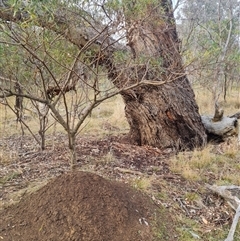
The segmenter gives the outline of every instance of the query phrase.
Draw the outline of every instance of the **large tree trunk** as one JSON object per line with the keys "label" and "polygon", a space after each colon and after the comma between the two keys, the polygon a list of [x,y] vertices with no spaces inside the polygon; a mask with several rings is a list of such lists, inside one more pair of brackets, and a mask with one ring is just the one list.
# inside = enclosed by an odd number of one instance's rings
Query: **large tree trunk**
{"label": "large tree trunk", "polygon": [[204,127],[202,125],[201,119],[198,113],[198,108],[196,104],[192,90],[187,79],[183,77],[181,80],[177,80],[159,87],[148,87],[142,88],[142,94],[137,93],[140,97],[137,99],[128,99],[125,97],[126,108],[125,106],[126,116],[130,126],[130,136],[132,141],[140,145],[149,145],[162,148],[171,147],[179,149],[191,149],[195,147],[203,146],[206,142],[206,136]]}
{"label": "large tree trunk", "polygon": [[[168,1],[161,0],[157,5],[149,4],[146,9],[146,17],[143,19],[139,19],[136,12],[133,14],[127,14],[128,32],[128,44],[131,48],[133,54],[133,58],[137,60],[143,57],[150,60],[150,64],[146,65],[143,72],[143,66],[138,70],[136,81],[145,79],[151,83],[145,86],[136,88],[130,91],[121,93],[126,104],[126,116],[130,126],[130,132],[131,140],[140,145],[149,145],[162,148],[171,147],[183,150],[205,145],[207,138],[204,127],[201,120],[193,91],[184,71],[182,64],[181,56],[179,52],[179,46],[180,42],[177,35],[176,28],[171,7]],[[151,64],[151,58],[158,60],[157,64]]]}

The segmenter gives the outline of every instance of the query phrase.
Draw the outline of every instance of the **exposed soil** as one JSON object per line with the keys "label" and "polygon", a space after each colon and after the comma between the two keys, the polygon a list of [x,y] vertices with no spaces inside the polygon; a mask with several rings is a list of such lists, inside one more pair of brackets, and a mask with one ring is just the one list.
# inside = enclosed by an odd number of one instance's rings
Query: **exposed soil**
{"label": "exposed soil", "polygon": [[[67,144],[65,135],[59,135],[52,139],[47,140],[48,145],[45,151],[39,151],[32,141],[26,137],[22,139],[13,136],[7,139],[2,139],[0,146],[6,153],[10,153],[12,159],[11,163],[1,157],[0,168],[0,207],[1,211],[0,230],[0,239],[5,240],[88,240],[94,241],[102,240],[106,241],[141,240],[178,240],[172,225],[176,219],[170,215],[185,216],[202,224],[202,233],[214,230],[221,229],[223,225],[231,223],[234,213],[222,198],[204,189],[204,184],[184,180],[181,176],[170,171],[168,163],[171,150],[162,151],[156,148],[145,146],[141,147],[130,145],[125,136],[117,137],[110,136],[104,138],[88,137],[80,137],[77,142],[78,171],[72,174],[69,169]],[[199,200],[192,200],[186,197],[190,192],[199,196]],[[207,180],[214,182],[214,178],[210,172]],[[148,197],[136,190],[143,188]],[[150,184],[145,186],[144,179],[150,180]],[[167,211],[163,213],[163,206]],[[138,187],[133,189],[128,186]]]}
{"label": "exposed soil", "polygon": [[7,209],[1,216],[0,227],[1,227],[0,234],[1,240],[16,240],[20,241],[33,240],[61,240],[106,241],[127,241],[154,240],[152,227],[161,220],[164,220],[164,225],[161,229],[162,236],[162,240],[174,240],[174,233],[171,232],[172,239],[168,239],[167,231],[171,230],[172,220],[162,211],[160,212],[158,207],[151,202],[150,198],[120,182],[110,181],[103,178],[95,174],[84,172],[75,172],[62,175],[49,183],[37,192],[29,196],[16,205]]}

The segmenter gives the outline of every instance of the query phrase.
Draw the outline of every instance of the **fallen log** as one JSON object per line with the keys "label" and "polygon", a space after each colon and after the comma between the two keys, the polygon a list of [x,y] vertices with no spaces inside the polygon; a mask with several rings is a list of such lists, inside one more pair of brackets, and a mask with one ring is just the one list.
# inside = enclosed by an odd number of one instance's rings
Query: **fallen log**
{"label": "fallen log", "polygon": [[201,116],[202,122],[206,130],[207,135],[209,140],[224,140],[224,138],[231,136],[238,135],[239,133],[238,119],[238,115],[237,114],[230,116],[223,116],[224,113],[222,109],[219,109],[219,107],[216,103],[215,108],[215,112],[214,116],[209,116],[205,115]]}
{"label": "fallen log", "polygon": [[229,233],[226,239],[224,240],[227,241],[234,241],[234,234],[237,227],[238,222],[240,215],[240,204],[237,209],[234,217],[233,220],[231,227],[229,231]]}
{"label": "fallen log", "polygon": [[220,138],[220,137],[224,138],[225,137],[236,135],[238,134],[238,121],[236,117],[222,117],[222,119],[216,122],[217,121],[213,121],[213,116],[201,116],[202,122],[203,123],[207,133],[210,136],[215,136]]}

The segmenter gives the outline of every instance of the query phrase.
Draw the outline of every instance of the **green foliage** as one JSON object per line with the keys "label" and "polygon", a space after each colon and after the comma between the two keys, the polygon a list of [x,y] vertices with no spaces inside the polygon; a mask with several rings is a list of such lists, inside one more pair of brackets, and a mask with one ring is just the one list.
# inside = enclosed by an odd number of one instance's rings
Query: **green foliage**
{"label": "green foliage", "polygon": [[146,13],[147,13],[149,9],[155,7],[159,5],[159,1],[155,0],[137,0],[139,1],[125,0],[121,1],[117,0],[111,0],[107,2],[108,9],[109,8],[110,8],[116,11],[121,10],[119,9],[123,10],[124,14],[126,18],[136,19],[140,19],[146,17]]}
{"label": "green foliage", "polygon": [[[221,84],[223,90],[224,88],[223,80],[225,82],[225,87],[234,81],[237,81],[240,73],[239,64],[240,57],[239,44],[239,31],[240,27],[239,22],[239,17],[237,13],[239,9],[239,4],[237,0],[230,1],[213,1],[205,0],[201,1],[193,0],[187,0],[181,10],[180,15],[184,16],[185,21],[182,21],[179,28],[183,41],[183,53],[186,65],[195,70],[191,74],[192,78],[197,81],[206,86],[213,91],[217,81],[222,80],[217,84]],[[197,79],[197,76],[201,76],[201,79]],[[222,75],[219,75],[219,70]]]}
{"label": "green foliage", "polygon": [[[49,22],[47,23],[54,22],[54,11],[62,5],[63,5],[63,2],[56,0],[46,1],[48,0],[33,0],[27,1],[10,0],[8,3],[14,11],[14,15],[20,14],[23,19],[23,21],[19,24],[23,27],[26,27],[33,26],[37,24],[39,20],[41,21],[44,19],[44,21],[45,21]],[[39,19],[39,16],[43,16],[41,20]]]}
{"label": "green foliage", "polygon": [[127,51],[118,50],[120,51],[115,51],[114,54],[114,60],[118,63],[122,63],[126,62],[129,58],[129,53],[125,52]]}
{"label": "green foliage", "polygon": [[[21,83],[35,83],[35,87],[39,89],[39,84],[36,83],[41,83],[41,76],[38,71],[41,69],[43,77],[47,83],[52,81],[53,75],[57,80],[68,71],[75,57],[76,47],[54,33],[50,31],[34,26],[30,23],[25,22],[19,26],[15,26],[13,30],[6,30],[0,34],[0,39],[4,44],[0,44],[0,64],[3,76],[10,79],[16,79]],[[33,54],[29,53],[28,48]]]}

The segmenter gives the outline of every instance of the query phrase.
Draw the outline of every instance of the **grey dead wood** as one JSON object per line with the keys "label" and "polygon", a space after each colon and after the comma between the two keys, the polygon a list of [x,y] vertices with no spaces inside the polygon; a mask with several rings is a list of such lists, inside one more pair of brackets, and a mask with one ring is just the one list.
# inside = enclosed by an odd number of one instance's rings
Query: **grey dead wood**
{"label": "grey dead wood", "polygon": [[238,128],[238,115],[226,116],[224,116],[224,110],[220,108],[218,103],[215,103],[215,112],[213,116],[203,115],[201,118],[203,124],[209,137],[213,136],[218,137],[223,139],[226,137],[236,135],[239,133]]}
{"label": "grey dead wood", "polygon": [[217,121],[214,121],[214,117],[212,116],[207,116],[203,115],[205,116],[201,116],[202,122],[206,130],[208,135],[215,135],[221,137],[226,137],[230,136],[235,135],[238,133],[238,122],[236,117],[222,117],[222,119]]}
{"label": "grey dead wood", "polygon": [[225,199],[230,206],[236,211],[232,224],[227,237],[224,241],[234,241],[234,236],[240,215],[240,187],[238,186],[233,185],[229,186],[222,186],[210,185],[206,184],[206,187],[212,191],[216,193]]}

